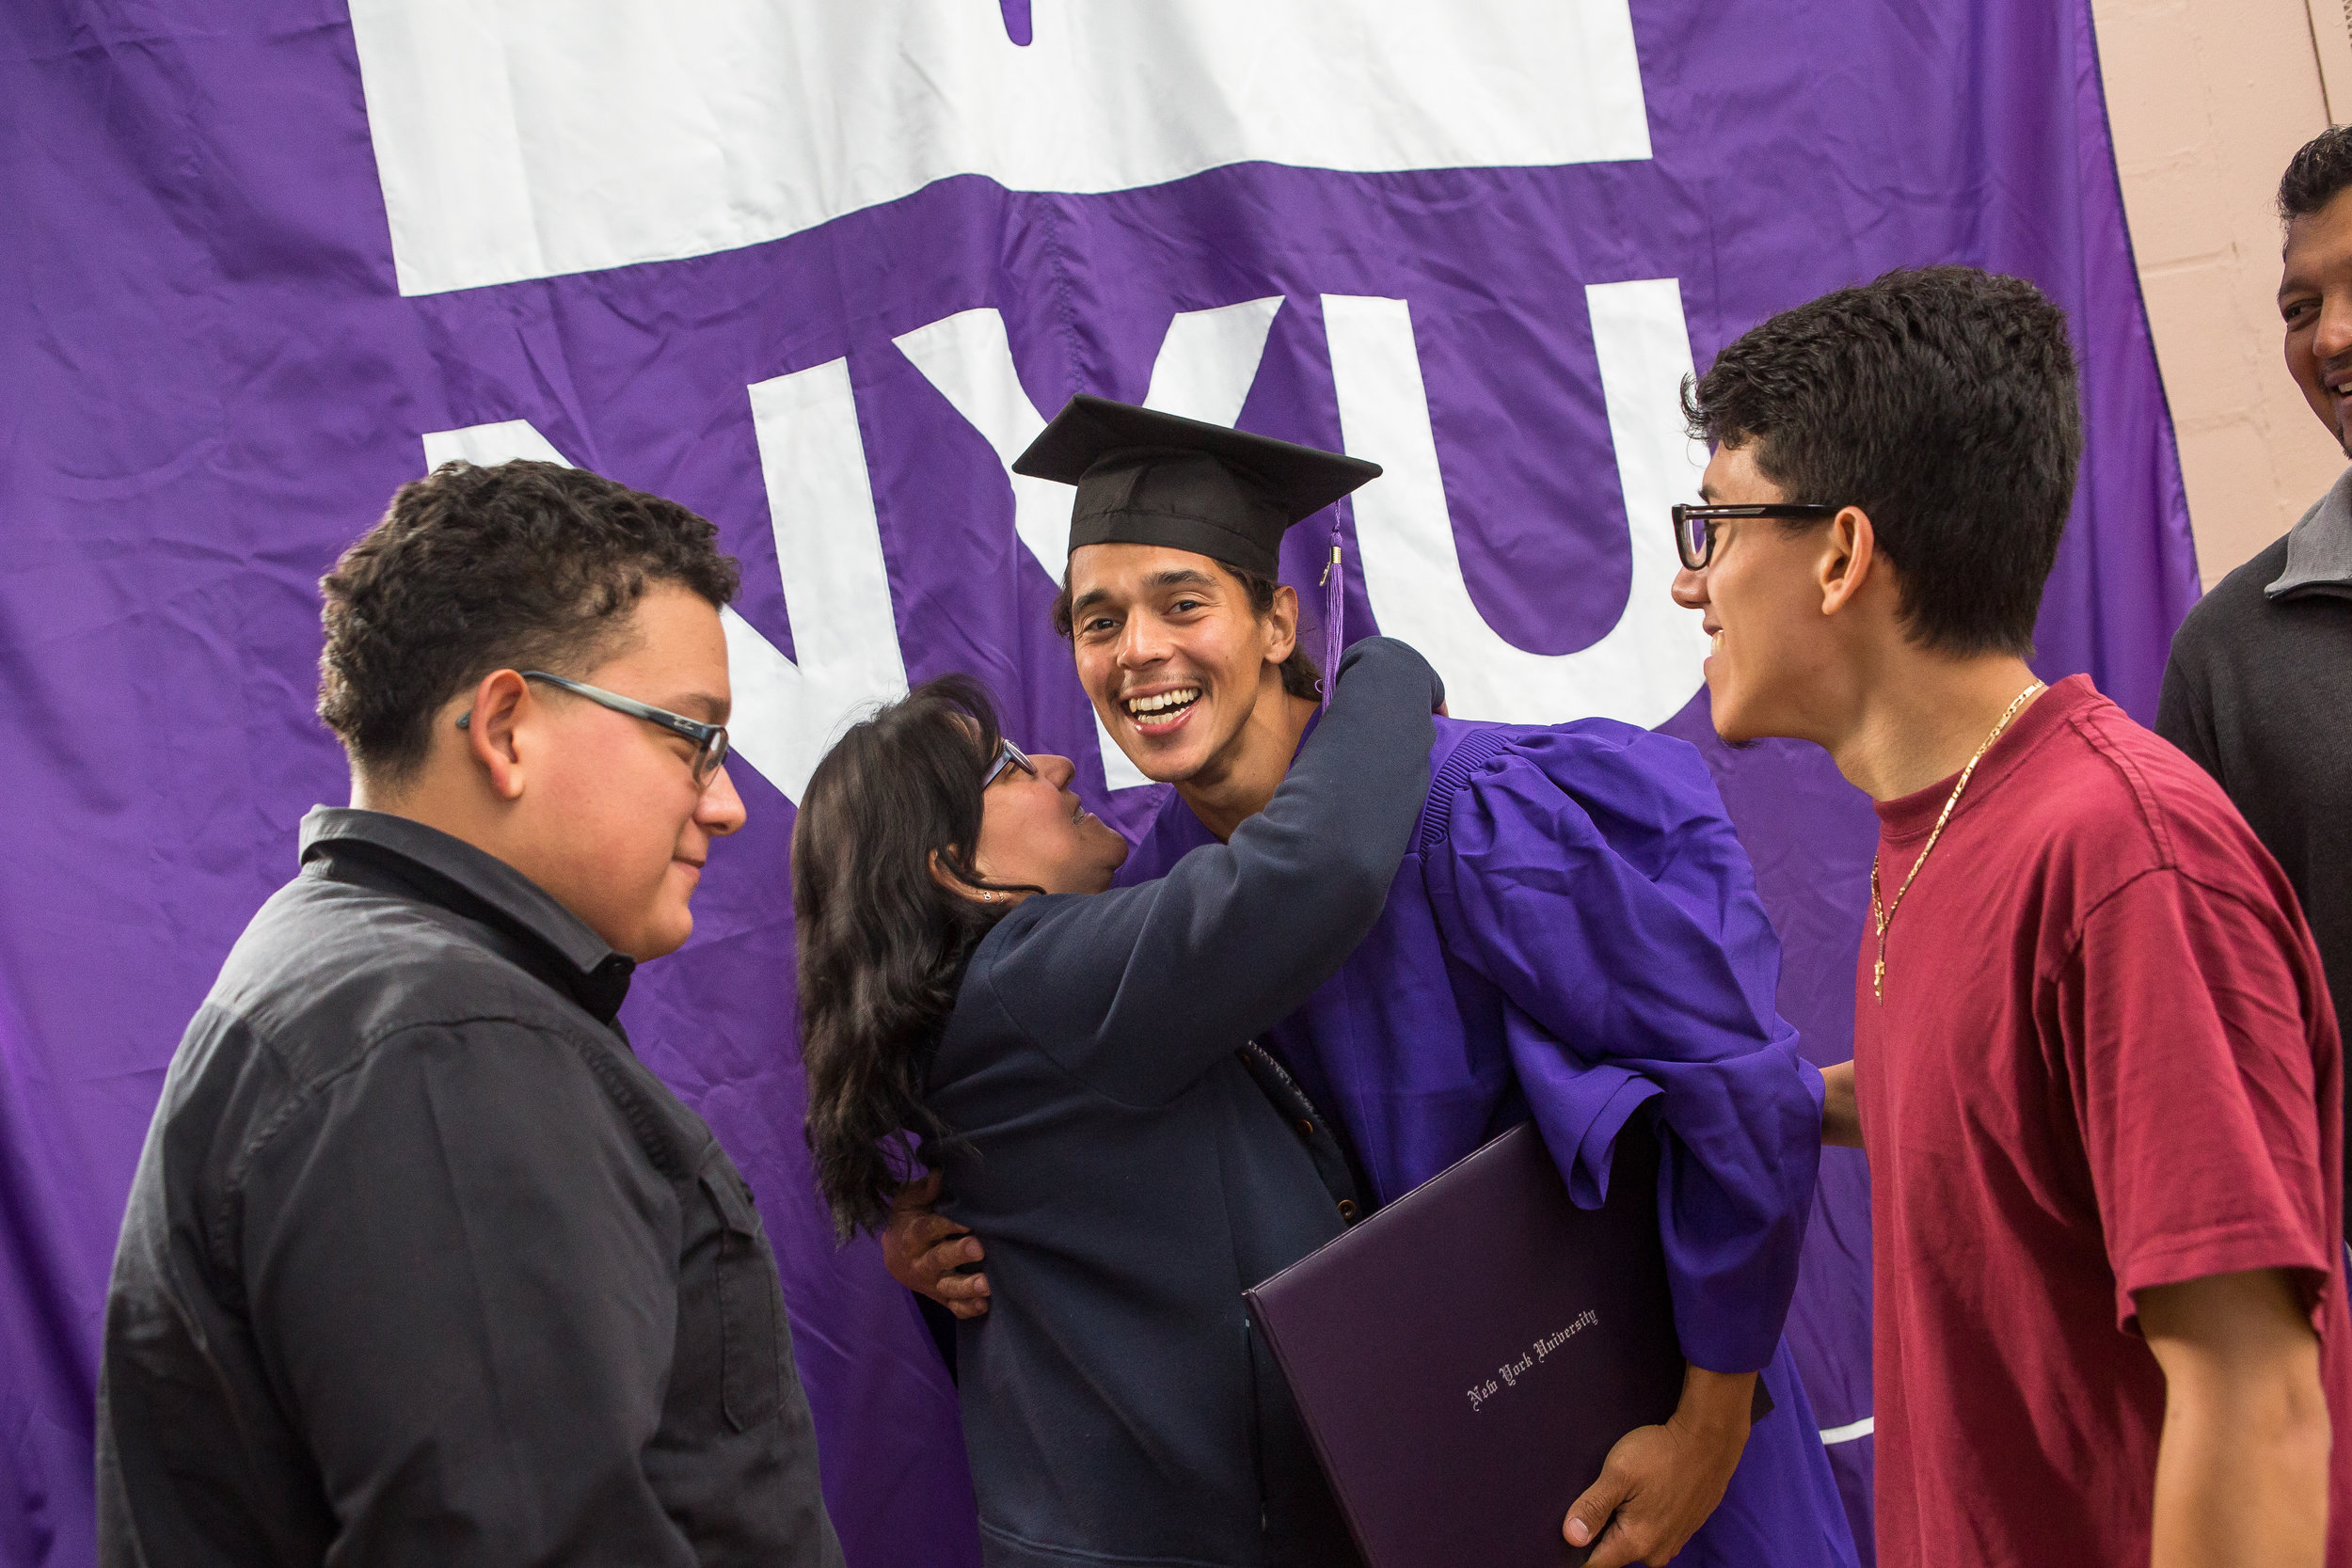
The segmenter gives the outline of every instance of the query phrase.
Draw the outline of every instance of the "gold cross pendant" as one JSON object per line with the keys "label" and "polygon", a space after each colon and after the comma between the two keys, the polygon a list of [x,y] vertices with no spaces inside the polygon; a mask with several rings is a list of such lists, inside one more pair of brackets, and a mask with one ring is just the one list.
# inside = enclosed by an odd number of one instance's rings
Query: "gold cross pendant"
{"label": "gold cross pendant", "polygon": [[1885,961],[1883,955],[1875,960],[1873,985],[1874,1000],[1883,1002],[1883,985],[1885,969]]}

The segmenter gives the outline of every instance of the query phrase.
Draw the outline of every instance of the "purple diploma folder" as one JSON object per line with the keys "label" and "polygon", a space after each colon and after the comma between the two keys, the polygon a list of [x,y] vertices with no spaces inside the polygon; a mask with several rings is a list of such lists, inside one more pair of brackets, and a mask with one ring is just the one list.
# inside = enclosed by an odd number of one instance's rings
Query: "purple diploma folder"
{"label": "purple diploma folder", "polygon": [[1684,1379],[1657,1222],[1658,1144],[1638,1119],[1619,1137],[1604,1208],[1576,1208],[1534,1123],[1509,1131],[1250,1291],[1245,1299],[1280,1367],[1370,1568],[1569,1568],[1590,1556],[1563,1539],[1564,1517],[1624,1433],[1672,1415]]}

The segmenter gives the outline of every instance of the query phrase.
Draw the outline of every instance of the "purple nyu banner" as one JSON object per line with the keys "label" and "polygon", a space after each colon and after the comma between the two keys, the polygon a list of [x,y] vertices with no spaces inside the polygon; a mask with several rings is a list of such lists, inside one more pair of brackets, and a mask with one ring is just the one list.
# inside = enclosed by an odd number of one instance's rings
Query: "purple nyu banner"
{"label": "purple nyu banner", "polygon": [[[1132,830],[1157,803],[1098,733],[1048,618],[1069,497],[1004,467],[1068,395],[1088,390],[1374,457],[1390,470],[1354,508],[1345,630],[1409,637],[1446,673],[1457,716],[1541,721],[1604,713],[1690,737],[1714,765],[1788,948],[1780,1002],[1820,1063],[1846,1059],[1873,817],[1814,749],[1718,746],[1707,723],[1696,621],[1669,608],[1666,508],[1696,482],[1674,402],[1680,377],[1770,312],[1896,265],[1959,260],[2032,277],[2069,309],[2082,355],[2089,443],[2080,494],[2040,626],[2043,675],[2083,671],[2146,721],[2169,633],[2197,592],[2185,506],[2113,174],[2086,0],[1994,0],[1925,9],[1868,0],[1456,0],[1441,8],[1267,0],[1102,7],[1073,0],[717,0],[690,8],[597,0],[233,0],[201,8],[20,0],[0,16],[0,1560],[76,1565],[91,1560],[91,1411],[106,1274],[129,1179],[171,1049],[244,922],[293,871],[298,816],[347,792],[341,754],[312,716],[319,574],[429,460],[558,454],[707,514],[746,567],[730,630],[747,830],[713,856],[689,948],[643,973],[625,1017],[646,1059],[706,1115],[756,1187],[777,1245],[834,1514],[853,1565],[972,1564],[978,1554],[951,1384],[870,1241],[836,1249],[810,1191],[803,1146],[786,856],[795,797],[830,734],[859,705],[950,669],[989,680],[1022,742],[1076,756],[1090,805]],[[1869,1470],[1867,1196],[1858,1154],[1830,1151],[1791,1337],[1865,1540]],[[1323,530],[1307,528],[1285,565],[1311,585]]]}

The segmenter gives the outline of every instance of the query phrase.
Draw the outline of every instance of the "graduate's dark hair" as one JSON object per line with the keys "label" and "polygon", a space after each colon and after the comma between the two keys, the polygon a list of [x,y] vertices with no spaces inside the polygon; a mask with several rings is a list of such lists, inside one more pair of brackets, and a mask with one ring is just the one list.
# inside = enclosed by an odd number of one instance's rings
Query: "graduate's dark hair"
{"label": "graduate's dark hair", "polygon": [[[1323,673],[1319,662],[1307,650],[1305,636],[1295,639],[1293,651],[1279,667],[1283,690],[1291,696],[1313,700],[1321,697]],[[1216,567],[1232,577],[1243,587],[1254,615],[1262,621],[1272,611],[1278,582],[1235,565],[1211,558]],[[1067,570],[1052,610],[1052,623],[1057,633],[1067,641],[1073,638],[1073,591]]]}
{"label": "graduate's dark hair", "polygon": [[735,597],[739,565],[719,549],[714,526],[681,505],[564,465],[522,460],[485,467],[453,460],[397,490],[385,515],[344,553],[322,581],[324,640],[318,710],[361,772],[380,784],[398,784],[412,775],[427,755],[432,717],[446,702],[502,667],[583,675],[618,649],[634,608],[649,585],[675,581],[719,607]]}
{"label": "graduate's dark hair", "polygon": [[2334,126],[2319,134],[2297,150],[2283,172],[2277,195],[2277,208],[2282,224],[2315,214],[2346,188],[2352,188],[2352,126]]}
{"label": "graduate's dark hair", "polygon": [[806,1079],[806,1135],[820,1193],[843,1239],[885,1223],[897,1190],[937,1158],[955,1133],[923,1101],[922,1083],[975,945],[1012,905],[974,900],[941,884],[932,864],[974,890],[1041,891],[987,881],[974,863],[983,814],[983,783],[998,755],[1002,731],[987,689],[969,676],[951,674],[929,681],[850,728],[817,766],[803,792],[792,835],[790,868],[797,948],[800,1041]]}
{"label": "graduate's dark hair", "polygon": [[1684,411],[1694,438],[1752,451],[1756,468],[1792,501],[1857,506],[1870,517],[1878,545],[1900,578],[1903,625],[1915,643],[1954,655],[2030,654],[2039,605],[2071,507],[2083,439],[2074,361],[2063,311],[2029,282],[1969,267],[1939,266],[1890,272],[1868,284],[1838,291],[1772,317],[1725,348],[1705,376],[1684,386]]}

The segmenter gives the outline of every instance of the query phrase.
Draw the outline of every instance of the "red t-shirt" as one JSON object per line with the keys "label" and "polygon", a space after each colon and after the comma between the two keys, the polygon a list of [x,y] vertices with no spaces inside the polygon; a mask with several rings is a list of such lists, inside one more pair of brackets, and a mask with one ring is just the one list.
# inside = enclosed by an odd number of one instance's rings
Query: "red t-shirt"
{"label": "red t-shirt", "polygon": [[[2210,777],[2075,675],[2039,697],[1985,756],[1888,930],[1883,1003],[1872,998],[1873,932],[1865,930],[1857,976],[1856,1080],[1872,1180],[1877,1535],[1883,1568],[2119,1568],[2147,1561],[2165,1382],[2137,1328],[2132,1291],[2218,1274],[2277,1266],[2297,1271],[2310,1301],[2334,1432],[2329,1564],[2352,1562],[2352,1335],[2343,1278],[2341,1046],[2316,954],[2286,879]],[[1952,780],[1880,806],[1882,885],[1891,897],[1917,858],[1952,786]]]}

